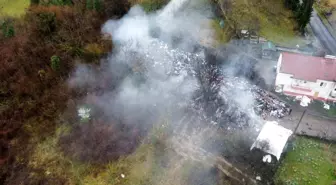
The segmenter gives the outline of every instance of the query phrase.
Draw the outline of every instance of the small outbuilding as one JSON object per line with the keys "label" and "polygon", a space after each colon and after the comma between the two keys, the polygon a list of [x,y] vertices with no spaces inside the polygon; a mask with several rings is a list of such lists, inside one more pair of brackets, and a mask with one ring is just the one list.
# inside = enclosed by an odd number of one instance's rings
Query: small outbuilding
{"label": "small outbuilding", "polygon": [[291,130],[285,128],[280,125],[275,121],[269,121],[264,124],[257,138],[253,144],[250,149],[251,151],[253,148],[257,148],[268,154],[270,154],[274,156],[279,160],[289,138],[293,133]]}
{"label": "small outbuilding", "polygon": [[277,54],[277,50],[275,45],[272,42],[268,41],[269,42],[264,42],[262,45],[262,57],[267,59],[271,59],[275,58]]}

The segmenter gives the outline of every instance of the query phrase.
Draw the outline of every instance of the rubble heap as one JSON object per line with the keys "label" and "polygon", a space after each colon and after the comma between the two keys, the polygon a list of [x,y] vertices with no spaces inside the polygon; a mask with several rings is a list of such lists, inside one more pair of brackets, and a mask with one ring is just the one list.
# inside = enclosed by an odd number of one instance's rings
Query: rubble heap
{"label": "rubble heap", "polygon": [[[278,118],[282,118],[290,114],[291,108],[285,103],[279,100],[274,97],[268,92],[261,88],[256,85],[253,85],[246,80],[241,78],[235,77],[224,77],[225,81],[223,81],[223,86],[221,89],[222,97],[235,100],[240,99],[245,97],[243,96],[250,96],[251,99],[246,100],[248,101],[252,99],[252,102],[248,102],[253,110],[254,113],[263,117],[264,119],[269,116]],[[235,96],[239,90],[241,96],[236,98]]]}

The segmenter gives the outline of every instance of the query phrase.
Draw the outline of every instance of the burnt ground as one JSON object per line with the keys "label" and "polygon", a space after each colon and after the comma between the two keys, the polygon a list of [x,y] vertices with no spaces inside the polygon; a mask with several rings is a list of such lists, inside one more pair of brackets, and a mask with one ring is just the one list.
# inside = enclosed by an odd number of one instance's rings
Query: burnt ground
{"label": "burnt ground", "polygon": [[[254,176],[261,176],[262,182],[266,184],[272,182],[272,178],[277,168],[277,163],[274,157],[271,164],[266,164],[262,162],[263,152],[256,150],[250,152],[250,148],[257,134],[253,125],[253,121],[239,106],[235,107],[236,102],[233,102],[228,99],[223,99],[217,95],[220,93],[219,84],[223,83],[227,85],[227,81],[231,81],[235,85],[246,86],[241,90],[251,93],[256,100],[253,110],[257,114],[265,119],[271,117],[278,120],[288,116],[291,109],[287,104],[275,98],[264,89],[268,87],[263,79],[258,73],[255,67],[257,63],[255,59],[246,55],[238,53],[238,59],[233,60],[231,55],[226,58],[210,51],[207,58],[211,60],[204,68],[209,70],[203,70],[209,73],[212,78],[207,78],[203,79],[208,83],[201,83],[210,85],[203,93],[203,99],[198,99],[203,105],[204,109],[211,121],[215,122],[218,126],[218,135],[211,138],[203,146],[208,150],[217,153],[239,167],[248,174]],[[225,68],[230,68],[230,73],[234,78],[225,76]],[[223,66],[224,70],[218,70],[218,66]],[[232,54],[231,50],[227,48],[227,52]],[[247,84],[240,78],[247,80]],[[228,107],[232,111],[227,111]]]}

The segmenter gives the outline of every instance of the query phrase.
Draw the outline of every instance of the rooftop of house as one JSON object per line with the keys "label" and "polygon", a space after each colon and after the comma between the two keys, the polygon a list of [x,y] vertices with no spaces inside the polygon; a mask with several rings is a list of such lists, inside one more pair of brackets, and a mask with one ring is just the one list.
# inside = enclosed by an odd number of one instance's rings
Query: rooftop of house
{"label": "rooftop of house", "polygon": [[293,53],[288,53],[284,52],[282,55],[282,59],[280,69],[280,73],[292,74],[294,78],[302,80],[316,82],[318,78],[319,80],[332,81],[336,81],[336,57],[330,56],[322,57],[318,57],[299,54]]}

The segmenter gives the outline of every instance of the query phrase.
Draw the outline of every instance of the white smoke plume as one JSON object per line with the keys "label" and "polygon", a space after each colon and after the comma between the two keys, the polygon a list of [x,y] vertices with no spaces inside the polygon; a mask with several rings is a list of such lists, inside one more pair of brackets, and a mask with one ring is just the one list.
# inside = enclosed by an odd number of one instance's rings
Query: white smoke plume
{"label": "white smoke plume", "polygon": [[[118,111],[118,116],[132,117],[131,114],[137,114],[138,109],[146,108],[164,109],[184,104],[191,100],[192,93],[199,87],[193,66],[197,63],[204,63],[205,61],[203,52],[195,51],[198,42],[201,38],[197,33],[201,30],[212,30],[205,26],[204,22],[208,21],[207,16],[213,14],[209,10],[198,12],[194,10],[190,0],[173,0],[163,9],[150,14],[145,13],[143,9],[139,6],[135,6],[130,9],[129,13],[119,20],[109,20],[103,27],[101,32],[111,34],[115,47],[112,53],[104,67],[103,73],[117,73],[121,65],[126,67],[132,75],[127,75],[121,78],[121,83],[115,91],[104,93],[98,101],[102,100],[100,105],[104,107],[103,109],[113,112]],[[70,85],[78,87],[100,83],[98,75],[85,66],[79,66],[70,80]],[[124,112],[112,107],[125,107]],[[119,74],[116,76],[122,76],[125,74]]]}
{"label": "white smoke plume", "polygon": [[[93,102],[99,111],[111,120],[118,120],[127,125],[140,125],[141,129],[151,129],[150,125],[154,124],[163,116],[167,116],[174,128],[174,134],[179,138],[191,138],[197,138],[194,144],[200,147],[211,139],[213,130],[205,132],[209,134],[197,135],[197,129],[204,128],[220,127],[224,120],[225,124],[234,127],[253,123],[257,124],[259,120],[251,109],[254,99],[245,88],[249,88],[249,83],[230,84],[230,78],[234,79],[233,74],[227,75],[227,81],[217,83],[217,76],[212,80],[212,73],[222,73],[217,71],[216,66],[209,65],[203,47],[198,43],[205,37],[213,35],[209,18],[213,15],[210,8],[197,9],[200,2],[187,0],[172,0],[164,9],[148,14],[139,6],[132,7],[127,15],[118,20],[110,20],[102,27],[102,32],[110,34],[115,47],[106,60],[102,60],[99,69],[86,65],[79,65],[69,81],[71,87],[79,89],[90,89],[84,101],[89,104]],[[186,151],[182,152],[188,155],[188,146],[184,146]],[[197,103],[200,99],[206,99],[204,103]],[[209,67],[208,71],[200,72]],[[211,6],[206,3],[201,6]],[[244,135],[248,137],[252,137],[253,135]]]}

